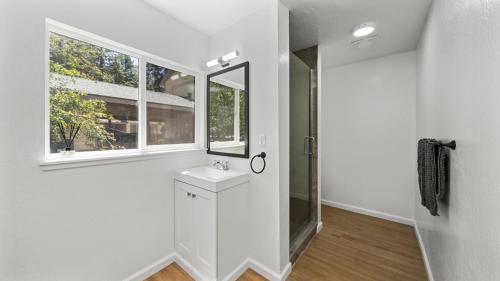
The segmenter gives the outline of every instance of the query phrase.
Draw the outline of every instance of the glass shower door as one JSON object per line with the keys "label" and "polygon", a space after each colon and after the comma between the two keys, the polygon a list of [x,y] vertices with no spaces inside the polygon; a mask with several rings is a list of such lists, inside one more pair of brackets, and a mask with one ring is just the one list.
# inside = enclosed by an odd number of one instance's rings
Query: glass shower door
{"label": "glass shower door", "polygon": [[311,170],[311,163],[313,140],[311,130],[311,112],[310,108],[311,96],[311,68],[298,57],[294,54],[290,52],[290,248],[292,253],[305,238],[304,234],[312,222]]}

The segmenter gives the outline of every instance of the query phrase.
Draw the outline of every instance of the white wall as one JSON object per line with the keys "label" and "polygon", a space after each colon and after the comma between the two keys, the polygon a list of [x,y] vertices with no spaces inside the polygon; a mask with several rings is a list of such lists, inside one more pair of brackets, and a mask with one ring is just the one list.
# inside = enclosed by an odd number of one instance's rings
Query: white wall
{"label": "white wall", "polygon": [[[210,37],[210,57],[218,57],[234,50],[239,50],[242,56],[232,64],[236,64],[246,61],[250,61],[250,96],[250,157],[263,151],[267,153],[267,164],[266,169],[263,173],[258,175],[251,173],[250,194],[250,240],[249,248],[251,258],[265,266],[275,274],[279,274],[288,261],[282,263],[280,252],[288,251],[288,244],[284,250],[283,240],[279,240],[288,224],[280,220],[288,219],[288,207],[280,202],[280,198],[288,198],[288,194],[280,194],[280,179],[289,175],[280,175],[280,172],[286,172],[279,166],[280,161],[288,161],[279,153],[283,152],[279,146],[281,134],[285,131],[280,131],[279,122],[287,120],[280,120],[284,115],[278,101],[278,92],[287,91],[283,87],[289,80],[283,81],[279,79],[287,78],[282,65],[279,69],[279,55],[283,53],[283,49],[288,49],[287,40],[278,38],[278,21],[281,20],[280,27],[280,32],[288,32],[287,18],[283,14],[286,8],[278,1],[269,1],[268,6]],[[223,159],[228,160],[231,168],[243,169],[251,172],[249,166],[249,159],[229,158],[214,155],[210,155],[208,159]],[[261,147],[258,143],[259,135],[265,135],[267,143]],[[214,68],[209,71],[214,72],[218,68]],[[278,10],[281,16],[278,18]]]}
{"label": "white wall", "polygon": [[280,232],[280,269],[282,272],[289,263],[289,230],[290,216],[289,212],[290,190],[290,167],[289,163],[290,155],[289,151],[290,145],[290,123],[289,118],[290,110],[290,95],[289,91],[290,85],[290,57],[289,52],[290,48],[289,43],[289,9],[282,3],[278,1],[278,44],[279,66],[278,88],[279,88],[278,116],[279,124],[279,186]]}
{"label": "white wall", "polygon": [[415,144],[415,94],[416,90],[415,79],[415,52],[407,52],[329,69],[323,69],[321,117],[322,127],[322,201],[329,203],[338,203],[379,212],[406,219],[413,219],[413,207],[416,151]]}
{"label": "white wall", "polygon": [[432,217],[420,203],[419,192],[415,186],[416,220],[434,276],[435,281],[463,281],[476,280],[487,281],[500,280],[500,172],[500,37],[498,32],[500,25],[500,1],[469,0],[465,1],[447,0],[434,1],[418,53],[417,136],[444,139],[455,139],[457,143],[457,150],[451,153],[451,178],[449,198],[447,202],[439,204],[440,217]]}
{"label": "white wall", "polygon": [[44,56],[45,16],[56,20],[200,70],[208,55],[208,38],[136,0],[80,0],[74,1],[56,0],[38,1],[19,0],[0,2],[0,52],[2,56],[0,67],[0,91],[2,99],[0,108],[0,280],[120,280],[173,252],[173,170],[206,163],[205,152],[185,153],[169,158],[65,170],[42,172],[38,164],[44,153]]}

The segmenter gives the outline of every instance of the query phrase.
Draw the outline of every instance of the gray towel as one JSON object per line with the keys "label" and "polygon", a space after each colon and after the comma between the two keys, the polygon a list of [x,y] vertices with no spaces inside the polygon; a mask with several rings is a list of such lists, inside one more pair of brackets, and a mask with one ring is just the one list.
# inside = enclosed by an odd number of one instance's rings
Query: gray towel
{"label": "gray towel", "polygon": [[449,178],[449,161],[450,149],[447,147],[441,146],[438,148],[437,167],[437,190],[436,195],[439,200],[443,200],[445,197],[447,191],[447,187]]}
{"label": "gray towel", "polygon": [[432,139],[421,139],[418,143],[418,176],[421,199],[421,204],[427,208],[433,216],[438,216],[438,205],[437,200],[445,198],[446,190],[446,185],[448,178],[448,166],[449,153],[448,148],[442,146],[439,141]]}

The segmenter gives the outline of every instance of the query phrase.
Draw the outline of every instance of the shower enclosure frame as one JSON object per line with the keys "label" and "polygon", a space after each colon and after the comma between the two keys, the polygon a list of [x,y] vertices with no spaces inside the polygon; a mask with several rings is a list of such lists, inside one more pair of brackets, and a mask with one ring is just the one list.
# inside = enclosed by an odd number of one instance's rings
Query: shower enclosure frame
{"label": "shower enclosure frame", "polygon": [[[292,215],[294,207],[292,203],[292,192],[290,194],[290,260],[293,264],[299,255],[304,250],[308,243],[316,233],[319,219],[318,172],[318,159],[317,155],[318,139],[318,98],[317,53],[317,47],[312,47],[296,53],[302,53],[302,57],[308,58],[312,57],[316,59],[309,60],[307,64],[301,57],[295,53],[290,53],[290,56],[294,56],[308,67],[307,83],[308,85],[307,98],[308,102],[307,113],[307,134],[304,138],[304,155],[307,155],[307,178],[308,208],[307,220],[294,231],[292,231]],[[291,120],[294,113],[292,109],[293,98],[292,87],[294,78],[292,74],[293,71],[291,62],[290,81],[291,106],[290,110]],[[292,191],[294,182],[292,171],[295,159],[291,148],[290,161],[291,172],[290,187]],[[292,132],[294,124],[290,121],[291,141],[291,145],[293,142]],[[305,91],[300,94],[304,95]],[[302,110],[306,109],[303,106]]]}

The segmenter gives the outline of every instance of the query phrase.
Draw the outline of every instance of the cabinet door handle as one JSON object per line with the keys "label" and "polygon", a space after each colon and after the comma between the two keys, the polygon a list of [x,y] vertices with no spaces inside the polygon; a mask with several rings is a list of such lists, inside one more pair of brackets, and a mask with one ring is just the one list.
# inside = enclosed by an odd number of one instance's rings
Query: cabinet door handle
{"label": "cabinet door handle", "polygon": [[192,198],[196,198],[196,194],[192,194],[191,196]]}
{"label": "cabinet door handle", "polygon": [[187,195],[189,198],[191,195],[191,193],[188,192]]}

